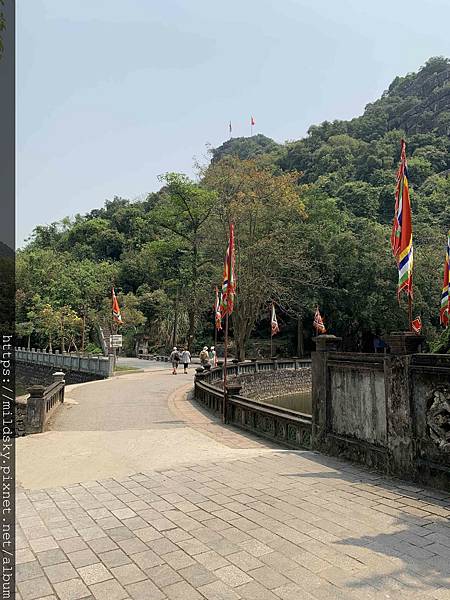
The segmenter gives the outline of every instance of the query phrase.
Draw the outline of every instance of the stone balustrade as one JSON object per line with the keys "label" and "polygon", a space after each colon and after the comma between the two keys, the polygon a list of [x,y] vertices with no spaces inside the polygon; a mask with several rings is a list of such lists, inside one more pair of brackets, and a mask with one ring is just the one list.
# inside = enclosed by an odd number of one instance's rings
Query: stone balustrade
{"label": "stone balustrade", "polygon": [[16,436],[44,432],[49,420],[58,408],[64,402],[65,382],[63,372],[53,373],[53,381],[48,387],[40,385],[33,385],[28,389],[29,395],[25,397],[16,400]]}
{"label": "stone balustrade", "polygon": [[310,369],[311,361],[307,359],[285,359],[281,361],[257,361],[227,364],[227,394],[217,383],[223,379],[223,366],[204,370],[200,367],[196,372],[194,395],[196,401],[209,411],[223,417],[226,422],[291,448],[310,448],[312,423],[311,416],[280,407],[271,405],[240,395],[242,387],[241,383],[247,378],[256,378],[258,373],[265,375],[270,371],[276,372],[284,370]]}
{"label": "stone balustrade", "polygon": [[[29,365],[33,365],[40,367],[53,369],[57,368],[65,372],[86,374],[92,378],[96,378],[101,379],[110,377],[113,372],[114,361],[113,356],[105,357],[88,354],[70,353],[60,353],[58,350],[52,353],[33,348],[29,350],[24,348],[15,348],[15,359],[17,364],[23,363]],[[83,381],[82,377],[79,381]]]}

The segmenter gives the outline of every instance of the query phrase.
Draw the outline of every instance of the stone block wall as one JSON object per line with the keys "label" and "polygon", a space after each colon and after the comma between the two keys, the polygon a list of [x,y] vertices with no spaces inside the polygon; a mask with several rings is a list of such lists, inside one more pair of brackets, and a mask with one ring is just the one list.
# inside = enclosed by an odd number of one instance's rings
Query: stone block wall
{"label": "stone block wall", "polygon": [[230,383],[235,382],[239,383],[242,387],[241,394],[246,397],[261,401],[271,398],[288,394],[307,391],[311,390],[311,369],[308,367],[297,370],[280,370],[268,372],[260,372],[252,374],[244,374],[229,378]]}
{"label": "stone block wall", "polygon": [[[22,387],[26,388],[32,385],[41,385],[48,386],[52,381],[52,376],[55,371],[55,367],[39,364],[35,364],[23,362],[16,362],[15,369],[15,374],[16,380]],[[59,371],[64,372],[66,384],[68,385],[103,379],[106,378],[98,374],[69,370],[63,367],[57,367]]]}

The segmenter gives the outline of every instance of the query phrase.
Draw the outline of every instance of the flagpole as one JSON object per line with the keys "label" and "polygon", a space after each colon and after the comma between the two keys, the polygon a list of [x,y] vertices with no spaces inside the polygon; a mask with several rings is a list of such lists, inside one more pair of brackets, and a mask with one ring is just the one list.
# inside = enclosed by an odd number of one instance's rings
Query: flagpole
{"label": "flagpole", "polygon": [[270,341],[270,359],[272,359],[273,355],[273,338],[272,329],[273,309],[273,302],[271,306],[269,325]]}
{"label": "flagpole", "polygon": [[225,340],[224,355],[223,378],[223,400],[222,421],[225,425],[226,421],[226,414],[227,392],[226,386],[227,384],[227,369],[228,347],[228,332],[229,316],[227,312],[225,319]]}
{"label": "flagpole", "polygon": [[218,331],[216,322],[217,312],[217,306],[215,311],[214,318],[214,340],[215,350],[217,354],[217,347],[218,335]]}
{"label": "flagpole", "polygon": [[[116,323],[115,323],[113,311],[111,309],[111,335],[114,335],[116,331],[117,327]],[[117,355],[116,354],[116,347],[114,346],[112,347],[113,353],[113,370],[115,370],[116,366]],[[114,285],[112,287],[112,296],[111,300],[113,301],[113,298],[115,294]],[[111,341],[110,339],[110,343],[111,345]]]}
{"label": "flagpole", "polygon": [[409,331],[413,331],[412,323],[413,305],[411,295],[408,295],[408,313],[409,327]]}

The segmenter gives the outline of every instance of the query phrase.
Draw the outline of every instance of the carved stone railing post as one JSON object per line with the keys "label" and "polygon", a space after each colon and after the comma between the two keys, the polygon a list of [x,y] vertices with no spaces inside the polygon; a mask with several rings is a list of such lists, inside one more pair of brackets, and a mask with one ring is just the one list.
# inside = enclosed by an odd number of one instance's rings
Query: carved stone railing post
{"label": "carved stone railing post", "polygon": [[242,388],[242,385],[237,382],[229,382],[226,387],[226,401],[224,415],[224,422],[227,423],[229,419],[229,410],[230,404],[228,400],[233,396],[239,396]]}
{"label": "carved stone railing post", "polygon": [[392,472],[408,478],[414,478],[415,472],[415,459],[413,425],[413,413],[411,403],[411,355],[389,354],[385,358],[384,365],[386,400],[386,413],[388,437],[387,441],[390,454],[389,466]]}
{"label": "carved stone railing post", "polygon": [[[53,373],[53,382],[56,383],[61,383],[65,384],[65,374],[65,373],[60,371],[58,372]],[[61,388],[59,395],[60,402],[64,404],[64,401],[65,385],[64,384]]]}
{"label": "carved stone railing post", "polygon": [[320,335],[312,339],[316,342],[316,351],[312,353],[312,369],[311,373],[312,377],[312,429],[311,444],[313,449],[325,449],[326,441],[326,435],[328,428],[329,409],[328,405],[330,397],[328,386],[329,386],[327,361],[329,351],[337,351],[343,338],[332,335]]}
{"label": "carved stone railing post", "polygon": [[39,385],[33,385],[28,389],[29,395],[27,402],[26,417],[26,427],[27,433],[38,433],[42,432],[45,418],[45,398],[44,398],[46,389],[45,386]]}

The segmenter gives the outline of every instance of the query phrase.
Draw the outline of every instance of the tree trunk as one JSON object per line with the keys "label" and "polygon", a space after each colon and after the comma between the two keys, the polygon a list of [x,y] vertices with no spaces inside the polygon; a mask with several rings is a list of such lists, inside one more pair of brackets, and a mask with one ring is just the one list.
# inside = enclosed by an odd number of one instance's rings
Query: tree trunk
{"label": "tree trunk", "polygon": [[179,294],[179,286],[177,286],[175,303],[174,308],[174,319],[173,330],[172,345],[174,348],[177,344],[177,336],[178,320],[178,316]]}
{"label": "tree trunk", "polygon": [[300,313],[297,318],[297,354],[300,358],[304,356],[304,329],[302,316]]}
{"label": "tree trunk", "polygon": [[28,335],[28,340],[27,349],[30,350],[31,346],[31,334]]}
{"label": "tree trunk", "polygon": [[63,353],[65,352],[64,337],[64,329],[62,323],[61,326],[61,340],[60,347],[61,353]]}
{"label": "tree trunk", "polygon": [[188,311],[189,324],[188,337],[188,349],[191,353],[195,332],[195,320],[196,322],[195,308],[190,307]]}
{"label": "tree trunk", "polygon": [[85,344],[85,337],[86,321],[86,317],[85,312],[83,309],[82,326],[81,345],[81,351],[84,352]]}

